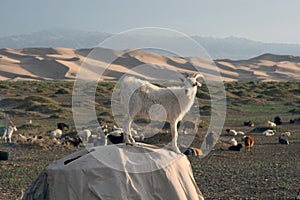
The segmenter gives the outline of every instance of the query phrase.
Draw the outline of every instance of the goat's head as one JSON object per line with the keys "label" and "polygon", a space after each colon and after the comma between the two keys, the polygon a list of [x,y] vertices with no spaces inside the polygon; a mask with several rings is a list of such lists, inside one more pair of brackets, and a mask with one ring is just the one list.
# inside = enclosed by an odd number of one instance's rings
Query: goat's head
{"label": "goat's head", "polygon": [[15,126],[9,126],[10,129],[14,131],[17,131],[17,127]]}
{"label": "goat's head", "polygon": [[190,95],[190,93],[194,90],[192,89],[196,90],[199,85],[200,88],[201,84],[197,79],[203,75],[199,74],[189,74],[191,75],[187,75],[183,81],[184,83],[185,91],[186,95]]}

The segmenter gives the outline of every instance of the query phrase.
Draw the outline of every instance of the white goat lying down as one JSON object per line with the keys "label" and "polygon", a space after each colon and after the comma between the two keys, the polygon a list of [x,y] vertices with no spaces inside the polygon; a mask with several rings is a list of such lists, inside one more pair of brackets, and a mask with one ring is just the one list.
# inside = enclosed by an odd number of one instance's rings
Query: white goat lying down
{"label": "white goat lying down", "polygon": [[53,138],[60,139],[62,136],[62,130],[58,129],[55,130],[50,132],[50,138],[53,139]]}
{"label": "white goat lying down", "polygon": [[272,127],[276,127],[276,123],[269,121],[267,121],[268,126]]}
{"label": "white goat lying down", "polygon": [[234,138],[233,138],[227,142],[233,146],[237,146],[238,144],[237,140]]}
{"label": "white goat lying down", "polygon": [[177,123],[182,120],[185,115],[190,109],[194,102],[194,99],[197,92],[197,87],[202,85],[196,80],[202,75],[198,74],[188,75],[184,80],[184,86],[180,87],[172,87],[162,88],[154,85],[146,81],[141,80],[133,77],[125,77],[124,80],[121,91],[121,96],[122,104],[127,106],[128,104],[127,114],[125,117],[123,125],[124,131],[124,139],[126,143],[135,143],[131,133],[131,125],[134,117],[138,115],[139,116],[149,117],[149,111],[152,105],[158,105],[164,108],[166,110],[158,110],[159,113],[166,113],[167,119],[170,123],[172,139],[171,147],[174,152],[181,153],[177,145],[178,132],[177,129]]}
{"label": "white goat lying down", "polygon": [[81,142],[88,142],[89,137],[92,135],[91,131],[89,129],[85,129],[83,130],[82,130],[77,133],[78,137],[83,141]]}
{"label": "white goat lying down", "polygon": [[282,134],[281,132],[281,137],[290,137],[291,136],[291,132],[283,132]]}
{"label": "white goat lying down", "polygon": [[233,129],[226,129],[226,135],[231,136],[237,136],[237,131]]}
{"label": "white goat lying down", "polygon": [[39,140],[37,139],[41,139],[40,136],[34,135],[36,136],[27,137],[21,134],[18,134],[19,138],[19,142],[20,141],[24,143],[35,143]]}
{"label": "white goat lying down", "polygon": [[266,136],[274,136],[276,132],[276,130],[275,130],[267,129],[269,130],[265,130],[262,134]]}

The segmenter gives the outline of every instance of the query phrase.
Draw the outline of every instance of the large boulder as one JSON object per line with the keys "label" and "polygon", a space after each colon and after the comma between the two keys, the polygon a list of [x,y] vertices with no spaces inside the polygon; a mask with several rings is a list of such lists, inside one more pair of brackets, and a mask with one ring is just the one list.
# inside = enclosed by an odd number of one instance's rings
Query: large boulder
{"label": "large boulder", "polygon": [[76,200],[87,199],[91,200],[106,199],[181,199],[192,200],[203,199],[202,194],[197,185],[194,179],[190,163],[185,155],[181,154],[177,154],[171,151],[153,146],[139,143],[133,146],[122,144],[96,147],[86,150],[79,151],[48,165],[32,184],[28,187],[24,196],[24,200],[34,199],[38,200],[59,199],[71,199]]}

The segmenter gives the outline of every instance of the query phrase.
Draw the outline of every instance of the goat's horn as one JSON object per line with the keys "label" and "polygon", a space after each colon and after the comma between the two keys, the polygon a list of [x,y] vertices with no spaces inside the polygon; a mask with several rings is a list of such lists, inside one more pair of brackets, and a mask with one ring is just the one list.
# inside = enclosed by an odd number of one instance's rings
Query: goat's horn
{"label": "goat's horn", "polygon": [[201,75],[203,74],[198,73],[196,74],[194,74],[194,78],[196,79],[203,76]]}

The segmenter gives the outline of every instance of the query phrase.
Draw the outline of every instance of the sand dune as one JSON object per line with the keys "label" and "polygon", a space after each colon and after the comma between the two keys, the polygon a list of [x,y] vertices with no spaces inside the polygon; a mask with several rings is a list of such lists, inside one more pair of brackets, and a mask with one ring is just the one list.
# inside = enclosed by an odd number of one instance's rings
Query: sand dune
{"label": "sand dune", "polygon": [[109,49],[99,48],[92,51],[91,49],[82,49],[76,50],[68,48],[26,48],[17,50],[9,49],[0,49],[0,80],[75,80],[79,71],[82,78],[89,80],[101,78],[103,80],[112,81],[117,80],[125,74],[130,74],[146,78],[155,79],[159,80],[165,78],[176,79],[176,73],[190,73],[197,70],[201,72],[204,77],[209,77],[214,80],[219,73],[224,81],[300,81],[300,57],[295,56],[266,54],[247,60],[232,61],[227,59],[223,60],[210,61],[199,58],[183,58],[166,56],[138,50],[130,50],[118,51]]}

